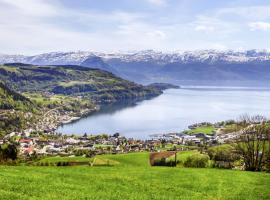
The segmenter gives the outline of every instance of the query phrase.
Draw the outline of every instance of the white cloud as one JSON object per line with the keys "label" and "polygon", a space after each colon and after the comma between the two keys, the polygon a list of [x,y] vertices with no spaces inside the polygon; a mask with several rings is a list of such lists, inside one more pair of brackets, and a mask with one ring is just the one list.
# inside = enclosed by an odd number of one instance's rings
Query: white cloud
{"label": "white cloud", "polygon": [[233,32],[239,31],[238,30],[238,24],[234,24],[234,22],[227,21],[219,18],[217,17],[212,17],[209,15],[198,15],[194,21],[190,23],[194,30],[198,32],[210,33],[214,34],[213,33],[217,34],[218,33],[222,33],[223,36],[225,36]]}
{"label": "white cloud", "polygon": [[163,6],[167,5],[167,1],[165,0],[147,0],[148,2],[154,5],[159,6]]}
{"label": "white cloud", "polygon": [[197,25],[195,28],[196,31],[208,32],[212,32],[216,29],[212,26],[198,25]]}
{"label": "white cloud", "polygon": [[252,22],[248,24],[250,28],[250,30],[254,31],[259,30],[265,31],[270,30],[270,23],[268,22]]}
{"label": "white cloud", "polygon": [[239,16],[246,19],[261,20],[265,20],[270,18],[270,6],[265,5],[265,6],[246,6],[238,7],[232,7],[219,9],[216,14],[220,17],[225,16],[230,16],[234,15],[234,17],[237,16]]}
{"label": "white cloud", "polygon": [[147,33],[148,36],[153,37],[160,38],[161,39],[165,39],[166,38],[166,34],[162,31],[158,30],[153,30],[155,31],[151,31]]}
{"label": "white cloud", "polygon": [[47,2],[46,2],[43,0],[26,0],[28,1],[22,0],[11,0],[13,1],[7,0],[0,0],[0,5],[8,7],[8,8],[12,10],[9,11],[19,12],[19,13],[27,16],[38,17],[49,17],[53,16],[58,15],[59,12],[57,10],[55,6],[53,6]]}
{"label": "white cloud", "polygon": [[225,45],[221,43],[211,43],[213,44],[209,44],[209,48],[212,49],[225,50],[229,48]]}
{"label": "white cloud", "polygon": [[[251,30],[269,30],[269,26],[267,17],[270,17],[270,6],[266,7],[218,8],[204,12],[198,12],[190,14],[188,8],[179,6],[174,9],[156,9],[150,8],[152,12],[145,11],[149,8],[139,9],[134,8],[133,12],[124,8],[106,10],[96,7],[94,3],[89,7],[68,7],[63,0],[0,0],[0,44],[2,53],[14,53],[33,54],[51,51],[88,50],[104,51],[119,50],[163,49],[178,49],[215,48],[222,49],[226,46],[230,47],[248,45],[258,46],[262,44],[266,46],[266,42],[257,43],[252,44],[252,33],[245,30],[247,23]],[[164,8],[161,6],[169,6],[169,0],[142,0],[144,7],[146,2],[158,8]],[[246,34],[243,40],[243,44],[234,44],[233,41],[243,38],[237,38],[242,34]],[[192,0],[186,0],[187,3]],[[255,11],[251,9],[256,8]]]}
{"label": "white cloud", "polygon": [[29,0],[29,4],[25,7],[22,0],[16,0],[12,1],[4,0],[0,0],[0,46],[5,47],[1,49],[1,53],[13,53],[34,54],[49,51],[89,50],[106,51],[124,49],[129,49],[162,48],[161,41],[167,38],[165,32],[159,25],[150,24],[146,21],[147,14],[141,13],[129,13],[124,11],[100,12],[95,10],[85,11],[72,10],[64,7],[59,4],[49,3],[49,1],[35,0]]}

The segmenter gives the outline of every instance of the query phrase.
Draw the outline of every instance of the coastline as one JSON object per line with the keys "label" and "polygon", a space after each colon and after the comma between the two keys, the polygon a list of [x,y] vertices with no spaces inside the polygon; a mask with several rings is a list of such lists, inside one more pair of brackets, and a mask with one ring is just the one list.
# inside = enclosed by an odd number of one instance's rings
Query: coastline
{"label": "coastline", "polygon": [[38,118],[37,122],[22,132],[28,133],[34,131],[32,130],[39,131],[49,133],[54,133],[58,128],[59,127],[65,124],[68,124],[80,119],[84,116],[88,115],[99,110],[100,108],[99,106],[95,106],[94,108],[85,109],[80,111],[80,112],[75,113],[71,111],[65,111],[59,110],[57,109],[50,112],[49,111],[45,112],[48,113],[48,112],[50,113],[45,116],[44,114],[41,114]]}
{"label": "coastline", "polygon": [[50,124],[52,125],[47,132],[53,132],[57,130],[60,127],[64,125],[70,124],[75,122],[96,112],[97,112],[101,111],[103,107],[113,104],[130,103],[137,103],[145,100],[149,100],[156,97],[161,96],[159,95],[163,94],[163,90],[160,94],[156,95],[148,95],[141,97],[131,98],[133,99],[118,100],[114,102],[108,102],[100,104],[97,104],[94,108],[90,109],[81,110],[80,113],[76,113],[74,116],[74,113],[66,113],[61,115],[62,112],[59,112],[60,115],[58,120],[56,120],[54,124]]}
{"label": "coastline", "polygon": [[136,103],[141,102],[146,100],[150,100],[154,98],[158,97],[163,94],[165,90],[172,89],[182,89],[180,88],[182,87],[169,84],[164,84],[165,87],[159,89],[159,85],[153,86],[147,86],[152,87],[156,87],[154,88],[160,92],[156,93],[151,93],[141,96],[136,96],[132,98],[120,98],[113,101],[108,101],[104,102],[98,101],[100,102],[96,102],[95,101],[96,105],[95,109],[89,109],[85,112],[82,113],[82,110],[79,115],[67,117],[59,121],[54,128],[54,132],[55,131],[61,127],[70,124],[74,123],[82,119],[83,118],[98,112],[99,113],[106,113],[107,111],[107,106],[111,107],[112,106],[116,106],[121,109],[127,107],[136,105]]}
{"label": "coastline", "polygon": [[135,96],[127,98],[121,98],[112,100],[104,101],[94,101],[94,107],[89,108],[85,108],[76,112],[66,110],[62,109],[64,105],[60,107],[49,110],[42,110],[40,114],[38,114],[38,119],[36,123],[28,128],[29,129],[22,131],[24,132],[39,131],[53,134],[60,127],[69,124],[73,123],[96,112],[98,112],[106,109],[106,106],[108,106],[116,104],[124,104],[128,105],[135,104],[142,101],[147,100],[149,100],[159,96],[163,94],[164,91],[171,88],[171,86],[166,86],[168,87],[162,89],[160,88],[156,88],[156,90],[160,92],[152,93],[148,93],[143,95]]}

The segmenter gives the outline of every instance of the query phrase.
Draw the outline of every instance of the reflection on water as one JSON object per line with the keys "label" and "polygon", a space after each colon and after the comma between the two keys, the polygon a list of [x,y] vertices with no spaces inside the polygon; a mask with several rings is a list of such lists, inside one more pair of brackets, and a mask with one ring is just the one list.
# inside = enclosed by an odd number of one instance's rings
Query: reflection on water
{"label": "reflection on water", "polygon": [[193,123],[205,121],[213,122],[230,119],[235,119],[240,115],[245,113],[254,114],[261,114],[270,117],[270,91],[266,89],[261,90],[255,89],[232,89],[228,88],[224,89],[212,88],[185,88],[181,89],[174,89],[166,90],[162,96],[136,103],[132,102],[125,102],[118,104],[103,106],[101,110],[71,124],[64,125],[57,130],[60,132],[70,134],[74,133],[79,134],[87,133],[94,134],[106,133],[111,134],[118,132],[128,137],[146,138],[148,135],[157,133],[180,132],[188,126]]}
{"label": "reflection on water", "polygon": [[128,107],[135,107],[137,105],[135,101],[127,101],[119,103],[118,103],[106,105],[102,105],[99,111],[96,112],[89,115],[90,116],[96,116],[100,115],[107,114],[111,115],[117,113],[115,112],[119,112],[124,109]]}

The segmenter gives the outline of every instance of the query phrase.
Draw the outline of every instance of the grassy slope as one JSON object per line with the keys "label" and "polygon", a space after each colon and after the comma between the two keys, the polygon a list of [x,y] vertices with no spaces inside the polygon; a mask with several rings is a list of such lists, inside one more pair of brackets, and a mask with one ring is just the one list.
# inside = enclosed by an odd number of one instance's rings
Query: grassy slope
{"label": "grassy slope", "polygon": [[208,135],[212,135],[214,130],[216,129],[212,126],[201,126],[203,127],[194,128],[196,129],[187,130],[186,133],[189,134],[204,133]]}
{"label": "grassy slope", "polygon": [[58,162],[70,162],[68,161],[73,162],[88,162],[94,159],[92,158],[88,158],[80,156],[72,157],[62,157],[56,156],[58,157],[51,157],[45,158],[39,161],[40,162],[49,162],[53,163]]}
{"label": "grassy slope", "polygon": [[246,172],[229,170],[207,169],[170,168],[164,167],[150,167],[148,164],[148,153],[139,153],[141,154],[113,155],[99,156],[100,159],[109,159],[121,163],[113,167],[14,167],[10,167],[0,166],[0,187],[1,199],[246,199],[270,199],[270,193],[269,189],[270,183],[270,174]]}

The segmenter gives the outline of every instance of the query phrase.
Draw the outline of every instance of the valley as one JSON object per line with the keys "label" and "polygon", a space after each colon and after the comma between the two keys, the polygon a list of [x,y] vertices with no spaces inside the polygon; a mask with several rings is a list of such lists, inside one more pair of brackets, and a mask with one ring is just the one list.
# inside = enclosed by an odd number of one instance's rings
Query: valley
{"label": "valley", "polygon": [[270,200],[270,0],[264,0],[114,0],[0,0],[0,196],[0,200],[183,200]]}
{"label": "valley", "polygon": [[[213,199],[268,199],[270,153],[269,132],[270,128],[268,119],[255,114],[259,113],[269,117],[268,101],[270,94],[268,88],[234,88],[188,87],[162,83],[155,83],[145,86],[122,79],[107,71],[77,66],[41,66],[18,63],[0,65],[0,109],[0,169],[2,173],[0,177],[1,195],[4,199],[59,199],[109,199]],[[245,115],[237,120],[230,119],[247,110],[252,116]],[[65,124],[67,132],[58,130],[59,125]],[[256,141],[249,141],[250,133]],[[88,127],[80,124],[85,120]],[[153,153],[159,156],[153,159]],[[137,192],[143,190],[143,195]],[[256,156],[250,158],[251,154]]]}
{"label": "valley", "polygon": [[[60,124],[69,122],[77,119],[92,112],[97,111],[102,104],[115,103],[121,101],[138,101],[144,99],[151,98],[162,94],[162,90],[156,87],[144,86],[122,79],[108,72],[97,69],[91,69],[78,66],[36,66],[27,64],[16,63],[5,65],[0,66],[0,74],[1,86],[3,91],[1,96],[1,115],[4,119],[7,116],[12,115],[24,124],[23,127],[27,132],[38,131],[53,132]],[[14,128],[8,131],[22,131],[21,125],[12,127]],[[7,131],[5,122],[1,126],[2,134]],[[31,117],[23,117],[28,115],[32,116]],[[29,122],[24,122],[28,118]],[[10,96],[8,99],[6,95]]]}

